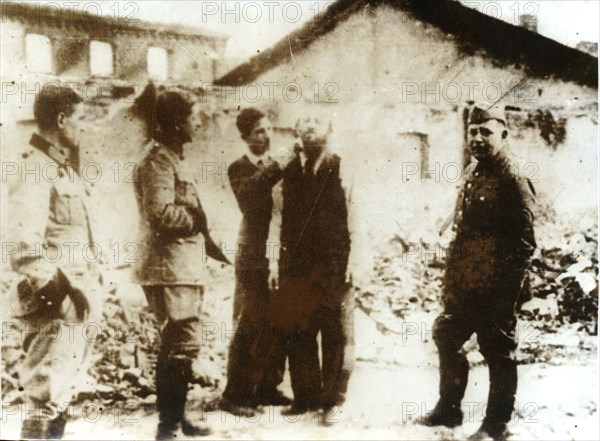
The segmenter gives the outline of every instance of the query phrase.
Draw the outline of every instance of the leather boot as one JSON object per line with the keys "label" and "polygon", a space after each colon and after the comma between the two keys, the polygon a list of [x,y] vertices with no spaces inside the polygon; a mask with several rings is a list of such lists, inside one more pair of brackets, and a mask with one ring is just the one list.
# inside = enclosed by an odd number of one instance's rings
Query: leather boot
{"label": "leather boot", "polygon": [[156,371],[156,387],[157,399],[156,404],[159,416],[159,420],[156,438],[158,440],[166,440],[175,439],[183,414],[183,409],[185,397],[187,393],[187,380],[184,378],[180,362],[171,358],[163,357],[159,354]]}
{"label": "leather boot", "polygon": [[187,400],[188,385],[196,381],[197,373],[194,372],[193,364],[193,359],[197,358],[197,353],[193,352],[186,357],[178,359],[182,370],[182,376],[185,383],[185,392],[182,391],[181,429],[184,435],[192,437],[200,437],[212,435],[212,431],[207,427],[201,427],[191,422],[186,415],[185,409]]}
{"label": "leather boot", "polygon": [[61,412],[58,416],[50,421],[48,427],[48,439],[61,439],[64,437],[64,433],[67,421],[67,416],[65,412]]}
{"label": "leather boot", "polygon": [[47,419],[35,416],[27,419],[22,423],[20,438],[26,440],[33,440],[46,439],[50,438],[48,432],[48,428],[49,422]]}
{"label": "leather boot", "polygon": [[463,413],[459,405],[454,405],[446,404],[439,400],[434,409],[423,417],[419,419],[418,423],[425,426],[445,426],[451,428],[461,425],[463,418]]}
{"label": "leather boot", "polygon": [[468,438],[469,441],[482,441],[491,439],[495,441],[505,441],[510,434],[507,429],[507,425],[504,423],[499,423],[490,421],[484,419],[483,423],[477,431]]}
{"label": "leather boot", "polygon": [[191,422],[185,415],[185,408],[187,400],[188,385],[191,377],[191,360],[184,358],[171,358],[165,362],[165,369],[159,370],[157,365],[157,407],[159,414],[159,421],[156,440],[169,440],[176,439],[177,431],[181,427],[183,434],[187,436],[207,436],[211,434],[210,428],[200,427]]}

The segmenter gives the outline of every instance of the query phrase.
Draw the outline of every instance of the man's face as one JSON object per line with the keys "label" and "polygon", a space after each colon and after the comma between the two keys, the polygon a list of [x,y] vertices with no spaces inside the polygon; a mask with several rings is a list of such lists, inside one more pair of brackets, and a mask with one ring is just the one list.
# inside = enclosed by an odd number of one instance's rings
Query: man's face
{"label": "man's face", "polygon": [[195,103],[190,114],[186,119],[183,124],[181,128],[182,141],[184,144],[187,143],[192,142],[194,135],[198,130],[202,129],[204,125],[203,120],[204,113],[202,112],[200,103]]}
{"label": "man's face", "polygon": [[307,117],[299,121],[296,127],[297,133],[302,140],[304,151],[307,157],[317,158],[321,153],[327,144],[328,137],[330,132],[330,126],[327,122],[315,117]]}
{"label": "man's face", "polygon": [[503,134],[506,130],[505,126],[500,121],[494,120],[489,120],[479,124],[469,124],[468,129],[468,144],[471,155],[480,161],[490,156],[502,148],[503,140]]}
{"label": "man's face", "polygon": [[248,145],[251,152],[255,155],[260,157],[268,151],[270,147],[270,143],[272,132],[272,126],[270,121],[266,116],[258,120],[249,135],[245,140]]}
{"label": "man's face", "polygon": [[58,116],[59,136],[60,143],[65,147],[72,150],[78,150],[81,142],[81,134],[84,130],[84,126],[85,112],[83,102],[75,105],[73,113],[69,116],[63,113]]}

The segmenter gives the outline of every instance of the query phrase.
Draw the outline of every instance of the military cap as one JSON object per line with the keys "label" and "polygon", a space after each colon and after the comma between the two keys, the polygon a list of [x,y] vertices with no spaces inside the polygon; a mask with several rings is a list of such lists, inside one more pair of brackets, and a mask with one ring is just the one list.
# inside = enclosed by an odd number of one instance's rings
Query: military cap
{"label": "military cap", "polygon": [[475,105],[471,110],[469,114],[469,124],[481,124],[487,121],[492,119],[497,120],[501,122],[506,126],[506,121],[505,116],[504,107],[498,104],[494,104],[490,106],[488,105]]}

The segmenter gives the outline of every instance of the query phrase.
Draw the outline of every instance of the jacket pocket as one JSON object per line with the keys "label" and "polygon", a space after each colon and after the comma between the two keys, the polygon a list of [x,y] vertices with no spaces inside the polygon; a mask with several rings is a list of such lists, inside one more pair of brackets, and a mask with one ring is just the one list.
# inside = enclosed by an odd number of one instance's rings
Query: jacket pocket
{"label": "jacket pocket", "polygon": [[54,209],[56,222],[60,224],[71,224],[70,208],[70,204],[69,197],[65,195],[57,195],[55,202]]}
{"label": "jacket pocket", "polygon": [[86,214],[82,198],[77,194],[59,186],[55,188],[54,206],[53,209],[55,217],[55,221],[60,224],[71,225],[86,225]]}
{"label": "jacket pocket", "polygon": [[183,205],[193,207],[197,207],[197,196],[194,185],[190,182],[180,179],[176,177],[175,187],[176,197],[175,203],[178,205]]}

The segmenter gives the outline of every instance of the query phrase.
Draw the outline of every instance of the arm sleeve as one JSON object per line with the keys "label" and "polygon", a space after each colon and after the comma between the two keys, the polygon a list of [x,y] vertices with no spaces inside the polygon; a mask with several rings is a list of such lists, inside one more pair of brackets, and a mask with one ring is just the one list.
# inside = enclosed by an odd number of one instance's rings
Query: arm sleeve
{"label": "arm sleeve", "polygon": [[522,259],[527,259],[532,255],[537,247],[534,232],[534,217],[532,209],[535,201],[535,195],[532,183],[527,179],[521,178],[517,176],[513,176],[507,184],[506,190],[504,198],[503,219],[499,224],[502,229],[504,236],[508,239],[506,244],[516,256]]}
{"label": "arm sleeve", "polygon": [[518,192],[520,201],[519,208],[516,214],[520,235],[520,249],[528,256],[532,256],[537,246],[535,238],[534,227],[534,220],[533,207],[535,203],[535,190],[530,180],[526,178],[517,180]]}
{"label": "arm sleeve", "polygon": [[243,214],[248,214],[252,209],[254,202],[251,196],[257,193],[257,187],[265,187],[272,188],[282,177],[283,172],[280,165],[274,161],[266,165],[263,170],[257,170],[252,173],[245,173],[243,169],[235,164],[229,167],[228,172],[229,180],[239,206]]}
{"label": "arm sleeve", "polygon": [[152,227],[163,233],[184,237],[195,233],[194,216],[192,208],[176,204],[175,177],[173,166],[167,158],[157,155],[149,160],[143,167],[141,175],[143,188],[143,208]]}
{"label": "arm sleeve", "polygon": [[353,202],[354,177],[351,168],[345,160],[340,159],[340,167],[339,174],[342,188],[344,193],[345,199],[347,219],[347,225],[350,242],[348,249],[348,254],[343,258],[348,260],[341,263],[347,273],[352,274],[356,273],[361,263],[357,247],[357,237],[358,222],[360,218],[357,214],[357,208]]}
{"label": "arm sleeve", "polygon": [[50,213],[50,201],[52,186],[43,180],[38,183],[19,182],[10,189],[9,196],[9,233],[10,243],[3,244],[7,253],[10,257],[11,266],[14,271],[28,278],[32,291],[36,291],[48,284],[57,275],[58,263],[44,257],[48,245],[45,239],[45,234]]}

